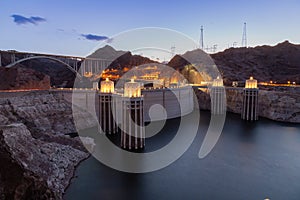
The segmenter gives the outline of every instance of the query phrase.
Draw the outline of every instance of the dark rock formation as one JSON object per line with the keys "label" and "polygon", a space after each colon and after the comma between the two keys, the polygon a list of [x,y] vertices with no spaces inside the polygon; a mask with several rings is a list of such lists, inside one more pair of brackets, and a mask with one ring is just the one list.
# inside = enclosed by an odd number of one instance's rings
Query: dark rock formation
{"label": "dark rock formation", "polygon": [[[253,48],[232,48],[225,50],[225,51],[210,55],[217,66],[223,78],[226,85],[231,85],[232,81],[244,81],[251,76],[253,76],[259,81],[269,82],[270,80],[275,81],[278,83],[287,83],[288,80],[300,83],[300,45],[295,45],[286,41],[273,47],[271,46],[260,46]],[[190,64],[189,59],[193,54],[199,52],[201,50],[197,49],[181,55],[177,55],[172,58],[168,64],[170,66],[177,70],[183,70],[185,66]],[[211,62],[208,59],[207,62]]]}
{"label": "dark rock formation", "polygon": [[11,68],[0,68],[0,90],[10,90],[31,89],[42,89],[40,90],[49,89],[50,87],[50,77],[42,73],[31,69],[27,69],[22,67],[13,67]]}
{"label": "dark rock formation", "polygon": [[[71,72],[67,67],[67,66],[57,61],[52,60],[43,58],[37,58],[39,59],[34,58],[36,59],[31,59],[20,63],[15,65],[16,68],[23,67],[28,69],[32,69],[36,71],[40,72],[50,77],[50,82],[51,86],[60,87],[71,87],[74,85],[74,81],[76,77],[75,73]],[[15,54],[15,59],[18,60],[25,58],[25,56],[32,56],[32,55],[16,51],[3,51],[1,54],[2,67],[0,67],[0,69],[2,69],[6,66],[11,63],[11,55]],[[79,67],[81,62],[74,59],[68,59],[68,62],[74,64],[76,61]]]}
{"label": "dark rock formation", "polygon": [[150,63],[154,63],[156,62],[151,60],[151,59],[137,55],[133,55],[129,52],[127,52],[122,55],[114,60],[109,67],[115,68],[121,70],[125,68],[131,69],[132,67],[141,65]]}
{"label": "dark rock formation", "polygon": [[[5,199],[61,199],[64,191],[68,185],[71,178],[72,178],[75,167],[81,160],[86,158],[90,155],[82,149],[83,148],[79,141],[63,136],[48,136],[52,138],[52,141],[33,138],[27,127],[23,124],[10,124],[12,125],[2,126],[0,132],[0,158],[1,162],[0,171],[0,190],[2,190],[0,198]],[[70,146],[67,141],[71,139],[73,144],[77,142],[78,149],[75,146],[77,145]],[[62,141],[61,137],[65,137]]]}
{"label": "dark rock formation", "polygon": [[[63,134],[76,132],[76,128],[73,121],[72,106],[63,95],[57,92],[39,91],[33,91],[35,92],[1,93],[0,98],[0,180],[0,199],[61,199],[64,191],[73,175],[74,170],[80,161],[88,157],[89,155],[78,138],[71,138]],[[96,123],[89,113],[78,110],[74,115],[78,117],[78,125],[87,128],[92,126]],[[83,138],[83,141],[92,142],[87,138]]]}
{"label": "dark rock formation", "polygon": [[231,48],[219,53],[211,55],[223,75],[225,83],[229,84],[233,81],[243,81],[247,79],[251,76],[254,76],[258,81],[262,81],[267,82],[271,80],[280,83],[287,83],[288,80],[300,83],[300,45],[295,45],[286,41],[273,47],[269,46],[260,46],[253,48]]}
{"label": "dark rock formation", "polygon": [[176,55],[169,61],[168,66],[169,66],[177,70],[181,70],[185,67],[184,66],[191,64],[192,63],[190,63],[180,55]]}
{"label": "dark rock formation", "polygon": [[[63,65],[63,64],[53,60],[45,59],[33,59],[31,60],[25,61],[20,64],[16,66],[21,66],[35,70],[47,75],[50,77],[51,85],[51,86],[60,87],[73,87],[76,76],[76,74],[69,69],[68,69],[66,65]],[[80,65],[81,64],[77,65],[80,66]]]}
{"label": "dark rock formation", "polygon": [[[0,97],[0,124],[7,124],[19,122],[24,123],[34,135],[37,134],[41,134],[45,132],[55,135],[68,134],[77,132],[76,128],[73,121],[73,114],[82,121],[81,125],[83,129],[89,127],[91,127],[96,124],[88,113],[84,112],[76,113],[72,113],[72,104],[65,100],[66,97],[62,94],[57,92],[39,91],[35,92],[21,93],[16,93],[16,96],[8,96],[8,93],[2,93]],[[72,93],[69,94],[71,97]]]}
{"label": "dark rock formation", "polygon": [[103,59],[111,61],[113,61],[126,53],[128,53],[128,51],[115,50],[114,48],[108,45],[107,45],[103,47],[98,49],[94,52],[88,56],[86,57],[90,58]]}
{"label": "dark rock formation", "polygon": [[[120,77],[129,70],[133,67],[145,64],[152,63],[157,63],[157,62],[145,57],[138,55],[133,55],[128,51],[118,51],[113,48],[112,47],[107,45],[108,46],[106,46],[95,51],[95,52],[88,56],[88,58],[92,58],[105,59],[111,61],[111,62],[107,69],[116,69],[119,71],[114,71],[108,72],[108,74],[112,74],[114,76],[118,75],[116,76]],[[99,74],[95,74],[94,77],[100,77]]]}

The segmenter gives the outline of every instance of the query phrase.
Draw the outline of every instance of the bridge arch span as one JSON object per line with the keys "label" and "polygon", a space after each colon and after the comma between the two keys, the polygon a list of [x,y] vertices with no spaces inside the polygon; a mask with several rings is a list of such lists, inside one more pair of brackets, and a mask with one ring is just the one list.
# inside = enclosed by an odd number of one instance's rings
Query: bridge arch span
{"label": "bridge arch span", "polygon": [[43,56],[34,56],[30,57],[27,57],[19,60],[15,62],[11,63],[4,68],[10,68],[14,66],[19,63],[21,63],[28,60],[37,59],[47,59],[55,61],[64,65],[78,77],[81,79],[82,79],[82,76],[73,68],[68,64],[58,59],[53,57]]}

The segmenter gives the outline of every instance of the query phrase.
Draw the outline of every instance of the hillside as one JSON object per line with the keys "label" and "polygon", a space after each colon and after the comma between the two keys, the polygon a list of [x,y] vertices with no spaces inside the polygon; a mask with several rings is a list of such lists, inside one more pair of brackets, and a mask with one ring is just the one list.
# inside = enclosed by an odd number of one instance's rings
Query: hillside
{"label": "hillside", "polygon": [[253,48],[231,48],[219,53],[213,54],[212,57],[220,70],[223,74],[225,79],[227,82],[235,80],[239,80],[240,81],[244,80],[250,76],[254,76],[259,81],[275,81],[279,83],[286,83],[288,80],[297,82],[298,84],[300,81],[300,45],[292,44],[286,41],[275,46],[260,46]]}
{"label": "hillside", "polygon": [[[113,62],[108,66],[108,69],[115,69],[115,71],[110,71],[106,73],[109,74],[116,78],[116,76],[120,77],[125,73],[132,68],[132,67],[150,63],[154,63],[157,61],[154,61],[148,58],[138,55],[132,55],[131,52],[127,51],[119,51],[114,49],[113,47],[107,45],[103,47],[95,51],[95,52],[88,56],[88,58],[94,58],[110,60]],[[98,76],[96,73],[95,77],[99,77],[99,73]]]}
{"label": "hillside", "polygon": [[[213,54],[211,56],[223,76],[225,84],[231,84],[232,81],[243,81],[253,75],[259,81],[275,81],[279,83],[286,83],[288,80],[300,83],[300,45],[292,44],[286,41],[275,46],[260,46],[252,48],[231,48],[219,53]],[[173,57],[168,64],[170,66],[178,70],[183,70],[185,65],[189,64],[187,57],[201,50],[197,49],[181,55],[177,55]]]}

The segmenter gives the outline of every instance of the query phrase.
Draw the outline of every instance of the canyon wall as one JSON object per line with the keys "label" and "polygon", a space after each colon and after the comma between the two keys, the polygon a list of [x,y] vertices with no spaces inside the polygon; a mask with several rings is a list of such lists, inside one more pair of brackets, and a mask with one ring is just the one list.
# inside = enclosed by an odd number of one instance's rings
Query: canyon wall
{"label": "canyon wall", "polygon": [[[32,91],[34,92],[0,93],[0,159],[1,163],[0,168],[0,199],[62,199],[63,194],[73,176],[75,168],[81,161],[90,155],[83,146],[81,141],[78,137],[72,138],[65,134],[77,132],[76,128],[73,121],[72,108],[71,104],[64,99],[63,95],[54,92],[44,91]],[[87,113],[78,109],[74,116],[79,117],[79,125],[83,128],[88,128],[96,125],[97,122]]]}
{"label": "canyon wall", "polygon": [[[299,92],[287,92],[273,91],[259,90],[259,116],[271,119],[277,121],[287,122],[300,123],[300,96]],[[242,106],[242,102],[243,88],[230,88],[230,87],[226,89],[227,107],[227,111],[235,113],[241,113]],[[206,88],[201,90],[195,89],[198,98],[199,104],[200,109],[210,110],[210,96]]]}

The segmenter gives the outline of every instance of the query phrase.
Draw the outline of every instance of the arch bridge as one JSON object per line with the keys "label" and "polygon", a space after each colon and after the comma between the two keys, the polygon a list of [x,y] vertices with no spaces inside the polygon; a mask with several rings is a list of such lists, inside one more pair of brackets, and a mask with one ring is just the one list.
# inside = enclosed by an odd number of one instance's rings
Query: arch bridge
{"label": "arch bridge", "polygon": [[80,78],[85,75],[88,74],[95,74],[100,73],[112,63],[112,61],[103,59],[89,58],[80,57],[74,56],[54,55],[48,54],[42,54],[23,52],[19,52],[11,50],[9,51],[0,51],[0,66],[2,66],[2,62],[3,56],[5,53],[9,58],[8,65],[7,62],[5,67],[8,68],[12,67],[17,64],[20,63],[30,60],[39,59],[48,59],[59,63],[67,67],[70,71],[71,72],[77,74]]}

